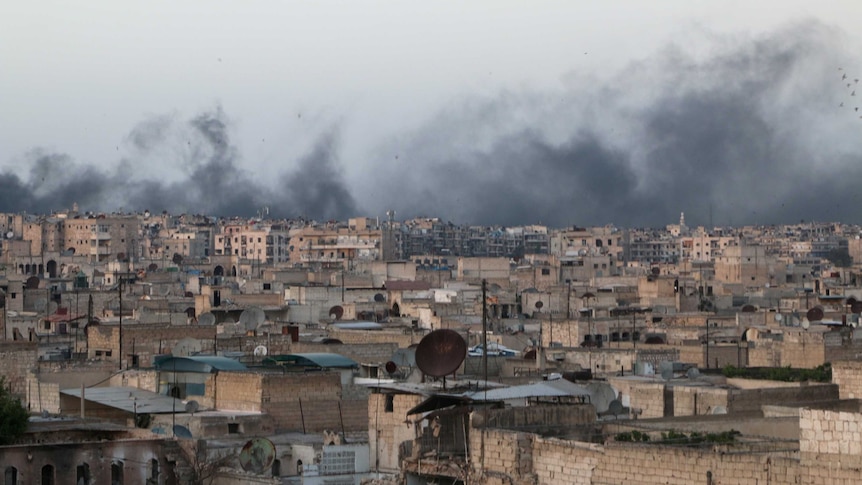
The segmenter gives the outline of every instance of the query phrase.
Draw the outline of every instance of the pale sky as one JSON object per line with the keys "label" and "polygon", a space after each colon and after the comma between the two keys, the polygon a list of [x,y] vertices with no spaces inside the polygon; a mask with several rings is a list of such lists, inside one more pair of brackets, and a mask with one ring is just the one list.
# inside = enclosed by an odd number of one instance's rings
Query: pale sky
{"label": "pale sky", "polygon": [[[862,44],[857,25],[862,17],[862,1],[748,1],[474,1],[470,2],[402,1],[90,1],[7,2],[0,13],[0,172],[12,172],[35,188],[29,174],[34,151],[66,155],[76,163],[111,172],[124,160],[139,178],[180,180],[191,171],[176,160],[180,134],[143,153],[129,139],[136,126],[160,118],[181,125],[205,112],[222,109],[239,168],[264,185],[275,183],[272,173],[295,169],[328,131],[337,131],[335,170],[343,175],[357,205],[374,216],[400,199],[380,201],[381,188],[373,188],[374,172],[387,169],[374,159],[399,156],[401,149],[421,152],[425,144],[443,145],[452,136],[425,143],[426,135],[456,124],[452,119],[483,119],[474,110],[462,117],[464,107],[513,96],[517,101],[502,106],[503,131],[521,121],[525,130],[539,129],[551,140],[572,135],[522,99],[577,98],[576,86],[598,86],[591,97],[604,90],[626,89],[625,73],[650,71],[638,67],[678,47],[694,60],[709,58],[729,44],[752,42],[797,24],[815,23],[835,36],[828,45],[837,47],[836,59],[850,59]],[[444,151],[448,160],[458,164],[459,150],[476,152],[485,149],[481,132],[476,139],[457,140]],[[593,114],[605,124],[652,95],[650,89],[631,96],[612,114]],[[474,222],[480,215],[441,204],[440,211],[459,222]],[[410,161],[425,165],[438,155],[427,155]],[[664,72],[646,73],[638,88]],[[490,145],[499,144],[500,136],[486,134]],[[404,210],[409,213],[421,210],[415,202]],[[434,215],[437,206],[430,204],[427,215]]]}

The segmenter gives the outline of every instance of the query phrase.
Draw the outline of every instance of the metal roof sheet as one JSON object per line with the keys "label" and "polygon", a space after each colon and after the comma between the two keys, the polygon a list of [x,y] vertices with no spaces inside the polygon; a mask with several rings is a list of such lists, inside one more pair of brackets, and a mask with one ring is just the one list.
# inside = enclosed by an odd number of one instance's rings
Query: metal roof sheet
{"label": "metal roof sheet", "polygon": [[297,354],[286,354],[274,355],[264,360],[273,363],[312,367],[331,368],[354,368],[358,367],[358,363],[342,355],[333,353],[301,353]]}
{"label": "metal roof sheet", "polygon": [[[137,388],[129,387],[97,387],[95,388],[86,388],[84,394],[85,400],[125,411],[129,413],[165,414],[175,412],[185,412],[185,403],[178,399]],[[72,388],[59,391],[63,394],[77,398],[81,397],[81,389]]]}
{"label": "metal roof sheet", "polygon": [[469,395],[475,401],[500,401],[514,399],[524,399],[532,397],[554,397],[577,396],[591,396],[586,388],[563,379],[551,381],[543,381],[530,384],[490,390],[474,392]]}
{"label": "metal roof sheet", "polygon": [[154,364],[155,369],[163,371],[184,372],[211,373],[215,371],[244,371],[249,369],[245,365],[233,359],[219,356],[191,356],[187,357],[169,357],[157,360]]}

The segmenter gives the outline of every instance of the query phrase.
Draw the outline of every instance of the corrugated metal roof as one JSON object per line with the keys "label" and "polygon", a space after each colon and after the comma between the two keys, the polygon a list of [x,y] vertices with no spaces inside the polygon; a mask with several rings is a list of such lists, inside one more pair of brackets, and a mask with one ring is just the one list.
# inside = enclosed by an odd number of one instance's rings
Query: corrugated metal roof
{"label": "corrugated metal roof", "polygon": [[310,367],[333,368],[354,368],[358,367],[358,363],[342,355],[333,353],[301,353],[299,354],[284,354],[271,356],[263,361],[285,365],[284,364]]}
{"label": "corrugated metal roof", "polygon": [[249,369],[245,365],[233,359],[219,356],[190,356],[188,357],[169,357],[158,360],[154,363],[154,367],[158,370],[164,371],[179,372],[212,373],[215,371],[244,371]]}
{"label": "corrugated metal roof", "polygon": [[563,379],[551,381],[543,381],[530,384],[470,393],[470,397],[475,401],[499,401],[515,399],[524,399],[532,397],[556,397],[579,396],[591,396],[586,388]]}
{"label": "corrugated metal roof", "polygon": [[[98,387],[96,388],[87,388],[84,393],[85,400],[125,411],[131,413],[165,414],[175,412],[185,412],[185,403],[178,399],[137,388],[127,387]],[[81,389],[72,388],[59,391],[63,394],[77,398],[81,397]]]}

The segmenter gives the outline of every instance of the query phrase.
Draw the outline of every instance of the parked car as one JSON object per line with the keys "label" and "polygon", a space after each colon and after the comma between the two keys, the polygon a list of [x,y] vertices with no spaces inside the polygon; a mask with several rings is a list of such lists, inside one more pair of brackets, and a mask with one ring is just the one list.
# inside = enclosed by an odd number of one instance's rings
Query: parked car
{"label": "parked car", "polygon": [[[489,343],[487,356],[498,356],[513,357],[518,355],[517,351],[508,348],[500,344],[494,343]],[[482,356],[484,352],[483,346],[480,344],[468,349],[468,356]]]}

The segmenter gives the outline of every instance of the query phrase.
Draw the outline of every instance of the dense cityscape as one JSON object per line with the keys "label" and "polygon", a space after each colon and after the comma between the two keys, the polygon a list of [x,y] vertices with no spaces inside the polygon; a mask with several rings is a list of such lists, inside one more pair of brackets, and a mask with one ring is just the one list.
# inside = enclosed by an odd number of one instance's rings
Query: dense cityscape
{"label": "dense cityscape", "polygon": [[396,212],[341,221],[271,220],[265,207],[253,218],[141,212],[92,213],[73,208],[48,214],[0,213],[0,296],[5,410],[21,404],[25,418],[5,411],[2,457],[6,483],[303,483],[526,483],[853,483],[862,462],[859,364],[862,303],[862,227],[831,222],[735,227],[688,227],[684,214],[662,228],[465,226],[435,218],[398,219]]}

